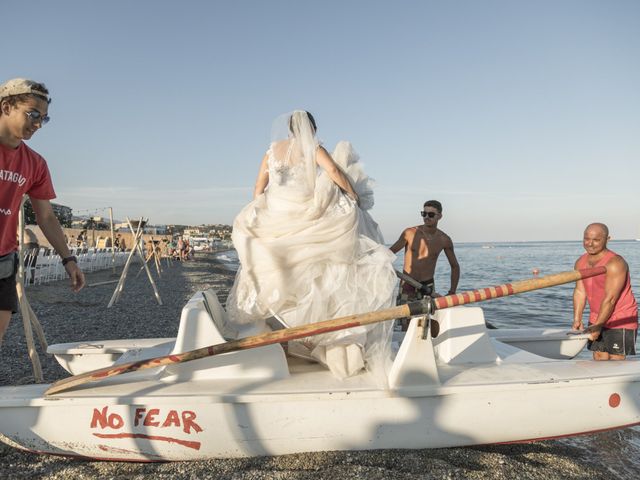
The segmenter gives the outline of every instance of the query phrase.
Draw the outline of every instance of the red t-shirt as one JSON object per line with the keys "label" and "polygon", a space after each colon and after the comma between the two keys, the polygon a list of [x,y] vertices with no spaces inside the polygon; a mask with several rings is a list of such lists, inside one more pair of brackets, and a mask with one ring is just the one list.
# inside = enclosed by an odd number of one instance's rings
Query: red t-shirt
{"label": "red t-shirt", "polygon": [[18,249],[17,237],[17,231],[20,205],[23,195],[26,194],[35,199],[52,200],[55,196],[50,174],[45,160],[22,141],[17,148],[13,149],[0,143],[0,255],[4,255]]}

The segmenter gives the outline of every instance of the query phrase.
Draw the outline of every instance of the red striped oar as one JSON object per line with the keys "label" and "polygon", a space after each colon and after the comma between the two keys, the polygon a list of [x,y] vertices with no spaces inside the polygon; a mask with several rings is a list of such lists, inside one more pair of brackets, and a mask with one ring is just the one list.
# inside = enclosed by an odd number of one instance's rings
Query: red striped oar
{"label": "red striped oar", "polygon": [[418,301],[379,311],[353,315],[296,327],[289,328],[219,344],[213,345],[182,353],[122,364],[76,375],[53,383],[44,395],[49,395],[62,392],[77,386],[125,373],[167,365],[182,363],[220,354],[260,347],[359,326],[367,325],[398,318],[422,315],[431,313],[435,310],[487,300],[567,283],[606,273],[606,267],[596,267],[594,268],[564,272],[539,278],[526,280],[437,298]]}

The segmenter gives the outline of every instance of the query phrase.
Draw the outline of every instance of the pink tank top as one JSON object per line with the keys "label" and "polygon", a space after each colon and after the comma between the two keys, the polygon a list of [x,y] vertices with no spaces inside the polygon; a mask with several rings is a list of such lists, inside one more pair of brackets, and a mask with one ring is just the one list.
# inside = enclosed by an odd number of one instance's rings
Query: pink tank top
{"label": "pink tank top", "polygon": [[[613,329],[618,328],[637,329],[638,319],[638,310],[636,301],[631,290],[630,279],[628,271],[624,285],[610,317],[604,325],[605,328]],[[596,321],[605,292],[605,279],[606,275],[600,275],[582,280],[586,290],[586,294],[590,309],[589,323],[592,324]],[[595,266],[604,266],[612,258],[618,254],[612,251],[607,251],[602,258]],[[578,268],[589,268],[587,260],[588,254],[584,254],[578,261]]]}

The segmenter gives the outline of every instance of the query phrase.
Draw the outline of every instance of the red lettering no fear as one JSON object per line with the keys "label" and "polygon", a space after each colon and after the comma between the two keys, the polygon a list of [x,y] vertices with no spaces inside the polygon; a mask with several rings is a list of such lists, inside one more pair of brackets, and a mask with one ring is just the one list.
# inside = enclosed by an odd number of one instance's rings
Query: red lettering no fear
{"label": "red lettering no fear", "polygon": [[[195,412],[187,410],[179,412],[176,410],[169,410],[166,414],[157,408],[149,409],[140,407],[135,409],[133,417],[133,426],[137,428],[138,426],[164,428],[173,427],[178,428],[182,427],[183,433],[201,432],[202,428],[195,422],[196,416]],[[94,408],[90,428],[98,428],[102,429],[109,428],[116,430],[122,428],[126,423],[120,414],[108,412],[108,406],[104,406],[101,410]]]}

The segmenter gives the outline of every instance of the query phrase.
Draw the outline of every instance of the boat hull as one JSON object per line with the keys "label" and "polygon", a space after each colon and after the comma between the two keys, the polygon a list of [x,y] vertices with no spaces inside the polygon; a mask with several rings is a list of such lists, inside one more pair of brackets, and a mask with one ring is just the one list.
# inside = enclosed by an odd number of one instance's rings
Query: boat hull
{"label": "boat hull", "polygon": [[42,398],[43,386],[1,388],[2,408],[0,431],[22,448],[35,452],[109,460],[148,461],[175,461],[288,454],[312,451],[435,448],[524,441],[574,435],[628,426],[640,422],[640,379],[625,376],[596,382],[588,379],[497,385],[473,385],[436,389],[413,396],[387,391],[373,391],[242,396],[227,399],[212,394],[176,395],[169,392],[133,397],[79,396]]}
{"label": "boat hull", "polygon": [[[433,320],[418,316],[412,320],[393,359],[384,387],[379,386],[380,378],[367,371],[339,380],[321,365],[287,355],[279,344],[237,351],[102,379],[46,397],[47,385],[0,387],[0,431],[12,444],[34,452],[109,460],[146,461],[177,461],[287,454],[320,451],[436,448],[525,441],[582,434],[632,425],[640,422],[640,361],[636,358],[621,362],[597,362],[590,360],[554,360],[536,355],[488,336],[481,308],[459,307],[437,311]],[[140,348],[103,342],[89,346],[99,356],[122,352],[123,357],[143,358],[151,348],[170,348],[174,355],[225,341],[223,312],[214,296],[201,292],[193,296],[183,310],[176,339],[154,339]],[[56,355],[85,355],[87,349],[76,344],[56,347]],[[78,357],[77,368],[83,368],[84,358]]]}

